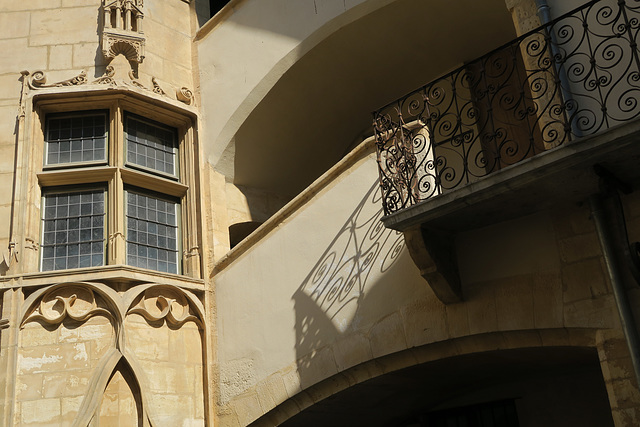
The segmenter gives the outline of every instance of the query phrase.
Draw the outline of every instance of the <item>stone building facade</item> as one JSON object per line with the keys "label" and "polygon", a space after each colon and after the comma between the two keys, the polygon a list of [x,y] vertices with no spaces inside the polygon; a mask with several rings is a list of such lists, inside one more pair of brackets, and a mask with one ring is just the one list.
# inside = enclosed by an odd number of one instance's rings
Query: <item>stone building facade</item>
{"label": "stone building facade", "polygon": [[[640,198],[632,190],[640,181],[634,166],[640,154],[633,141],[640,133],[637,99],[639,2],[560,0],[230,0],[8,0],[0,3],[0,402],[0,426],[270,426],[357,425],[432,426],[474,422],[484,426],[637,426],[640,422],[640,393],[634,369],[640,292],[635,281],[636,240],[640,240]],[[372,119],[371,112],[421,86],[462,74],[469,77],[453,88],[472,105],[465,118],[494,117],[495,110],[518,111],[535,124],[514,136],[516,152],[530,140],[544,139],[541,150],[512,163],[484,142],[467,152],[484,159],[477,170],[462,161],[465,175],[483,175],[491,151],[500,169],[449,188],[441,151],[486,135],[477,121],[455,137],[440,141],[449,128],[436,126],[438,90],[408,101],[409,109]],[[489,73],[503,65],[500,46],[513,46],[514,70],[525,71],[519,91],[483,108],[483,95],[510,85]],[[589,36],[608,40],[591,51],[592,77],[582,77],[581,47],[571,45],[577,26],[571,22],[589,23]],[[577,84],[611,95],[573,110]],[[604,111],[608,122],[589,135],[581,115],[572,111]],[[411,201],[391,209],[389,188]],[[433,182],[418,174],[420,161],[432,164]],[[556,142],[559,122],[572,140]],[[430,113],[408,119],[422,104]],[[523,99],[523,107],[509,108],[512,99]],[[432,154],[416,154],[423,141]],[[613,30],[613,36],[601,36],[601,26]],[[485,83],[472,81],[479,72]]]}

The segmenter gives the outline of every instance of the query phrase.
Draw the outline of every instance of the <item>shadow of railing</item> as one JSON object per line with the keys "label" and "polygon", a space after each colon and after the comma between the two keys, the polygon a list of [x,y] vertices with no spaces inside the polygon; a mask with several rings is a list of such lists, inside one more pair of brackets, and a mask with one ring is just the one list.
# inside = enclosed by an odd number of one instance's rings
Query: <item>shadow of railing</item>
{"label": "shadow of railing", "polygon": [[295,313],[296,351],[301,384],[310,384],[320,379],[307,374],[319,350],[326,345],[336,341],[358,323],[357,314],[360,309],[365,296],[375,284],[377,276],[384,274],[394,265],[404,248],[404,238],[402,233],[385,228],[380,220],[383,215],[380,190],[377,181],[372,184],[299,287],[293,296]]}

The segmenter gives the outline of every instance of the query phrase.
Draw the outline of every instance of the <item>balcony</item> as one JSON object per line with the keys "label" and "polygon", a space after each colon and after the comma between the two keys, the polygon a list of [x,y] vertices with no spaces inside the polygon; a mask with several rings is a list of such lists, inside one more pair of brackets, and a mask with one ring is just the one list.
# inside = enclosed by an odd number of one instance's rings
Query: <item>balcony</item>
{"label": "balcony", "polygon": [[600,0],[590,2],[516,39],[391,103],[374,113],[374,125],[386,227],[403,231],[414,260],[432,286],[444,285],[442,290],[434,289],[443,300],[455,301],[460,297],[452,235],[460,231],[480,227],[552,207],[559,201],[582,201],[598,191],[599,176],[605,174],[630,184],[638,182],[640,147],[635,141],[640,135],[640,57],[637,40],[640,29],[640,0]]}

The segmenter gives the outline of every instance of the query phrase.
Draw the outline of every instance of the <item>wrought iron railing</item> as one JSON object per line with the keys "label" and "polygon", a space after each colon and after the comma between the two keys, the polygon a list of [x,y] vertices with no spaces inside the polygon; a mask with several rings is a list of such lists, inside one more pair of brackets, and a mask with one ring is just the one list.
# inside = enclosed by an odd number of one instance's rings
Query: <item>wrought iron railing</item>
{"label": "wrought iron railing", "polygon": [[580,137],[590,135],[640,116],[640,54],[636,45],[640,28],[640,0],[595,0],[481,57],[386,106],[374,113],[374,124],[384,208],[386,215],[401,210],[419,202],[475,181],[493,172]]}

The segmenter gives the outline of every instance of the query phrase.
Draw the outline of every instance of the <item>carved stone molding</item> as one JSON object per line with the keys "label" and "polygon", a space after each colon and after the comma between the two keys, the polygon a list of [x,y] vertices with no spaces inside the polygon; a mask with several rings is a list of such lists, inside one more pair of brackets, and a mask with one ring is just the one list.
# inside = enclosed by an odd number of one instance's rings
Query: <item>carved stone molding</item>
{"label": "carved stone molding", "polygon": [[82,70],[78,75],[71,78],[63,81],[50,84],[46,84],[47,80],[46,74],[42,71],[37,71],[32,74],[28,81],[29,87],[32,89],[36,89],[56,87],[75,86],[84,84],[88,82],[86,70]]}
{"label": "carved stone molding", "polygon": [[22,324],[32,321],[40,320],[52,325],[59,324],[67,318],[82,322],[94,316],[101,315],[113,320],[113,316],[96,297],[95,293],[91,289],[77,285],[69,285],[71,286],[58,287],[44,294],[31,313],[24,318]]}
{"label": "carved stone molding", "polygon": [[188,89],[189,88],[183,87],[176,91],[176,97],[179,101],[183,102],[188,105],[192,104],[193,97],[193,93]]}
{"label": "carved stone molding", "polygon": [[104,56],[111,59],[116,57],[117,55],[122,54],[130,61],[140,63],[143,61],[144,57],[145,36],[142,30],[142,22],[144,15],[142,10],[143,4],[143,0],[103,0],[102,10],[103,12],[103,25],[101,41],[101,49]]}
{"label": "carved stone molding", "polygon": [[[159,95],[172,99],[172,98],[160,85],[156,77],[151,78],[152,87],[150,88],[144,85],[137,77],[136,73],[132,69],[128,73],[127,78],[117,78],[116,73],[116,69],[111,65],[106,66],[104,74],[100,77],[92,81],[88,80],[86,70],[82,70],[79,74],[71,78],[58,82],[47,84],[47,77],[45,72],[41,71],[35,71],[32,75],[27,71],[23,71],[23,78],[26,79],[28,87],[33,90],[52,88],[58,88],[85,85],[108,85],[116,87],[134,87],[152,92]],[[174,99],[178,100],[188,105],[192,104],[194,97],[192,91],[185,87],[176,90],[176,95]]]}
{"label": "carved stone molding", "polygon": [[154,287],[144,291],[135,304],[129,310],[127,314],[139,314],[149,321],[159,321],[164,319],[170,326],[179,327],[189,321],[195,322],[198,326],[203,327],[202,322],[196,315],[187,298],[179,292],[173,289],[166,287]]}

